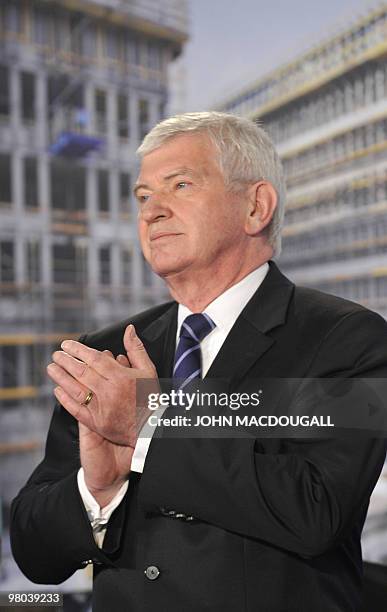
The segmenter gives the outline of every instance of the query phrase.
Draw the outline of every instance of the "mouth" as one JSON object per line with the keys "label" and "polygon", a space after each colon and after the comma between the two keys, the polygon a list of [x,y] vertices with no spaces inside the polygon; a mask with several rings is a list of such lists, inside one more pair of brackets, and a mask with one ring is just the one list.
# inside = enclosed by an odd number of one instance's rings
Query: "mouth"
{"label": "mouth", "polygon": [[178,233],[166,232],[160,232],[155,234],[150,237],[150,242],[153,242],[167,238],[176,237],[174,236],[182,235]]}

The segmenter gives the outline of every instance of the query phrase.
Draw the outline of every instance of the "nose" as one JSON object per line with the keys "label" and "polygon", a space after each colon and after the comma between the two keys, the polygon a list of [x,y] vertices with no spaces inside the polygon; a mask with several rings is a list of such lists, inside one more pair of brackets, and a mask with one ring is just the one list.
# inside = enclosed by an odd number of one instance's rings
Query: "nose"
{"label": "nose", "polygon": [[153,193],[149,199],[145,202],[141,204],[138,216],[139,220],[143,221],[149,224],[159,220],[168,218],[171,216],[171,212],[167,204],[167,200],[160,195]]}

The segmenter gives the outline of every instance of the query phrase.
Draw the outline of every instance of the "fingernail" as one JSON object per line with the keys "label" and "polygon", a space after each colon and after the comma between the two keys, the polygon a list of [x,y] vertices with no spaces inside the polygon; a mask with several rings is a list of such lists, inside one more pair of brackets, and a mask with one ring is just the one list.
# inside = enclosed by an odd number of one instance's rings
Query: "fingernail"
{"label": "fingernail", "polygon": [[61,395],[62,393],[62,389],[59,387],[55,387],[54,390],[54,394],[57,395]]}
{"label": "fingernail", "polygon": [[66,340],[61,343],[61,348],[65,350],[70,348],[70,341]]}
{"label": "fingernail", "polygon": [[131,324],[130,329],[130,337],[132,337],[132,338],[136,336],[136,332],[133,324]]}

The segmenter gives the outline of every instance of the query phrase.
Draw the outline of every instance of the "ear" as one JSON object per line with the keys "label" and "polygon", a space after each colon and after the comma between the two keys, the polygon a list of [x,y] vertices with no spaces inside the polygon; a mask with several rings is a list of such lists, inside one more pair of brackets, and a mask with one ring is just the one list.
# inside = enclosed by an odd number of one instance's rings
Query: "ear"
{"label": "ear", "polygon": [[255,236],[263,231],[269,224],[274,214],[277,205],[278,197],[276,191],[271,183],[262,179],[250,186],[248,190],[248,202],[247,213],[245,221],[245,230],[248,235]]}

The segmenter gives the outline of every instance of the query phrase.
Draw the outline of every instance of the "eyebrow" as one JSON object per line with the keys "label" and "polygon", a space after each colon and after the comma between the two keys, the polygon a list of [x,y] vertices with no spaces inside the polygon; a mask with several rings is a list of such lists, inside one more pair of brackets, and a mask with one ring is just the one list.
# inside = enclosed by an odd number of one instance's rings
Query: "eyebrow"
{"label": "eyebrow", "polygon": [[[191,168],[185,167],[181,167],[163,177],[163,181],[165,182],[174,178],[181,175],[193,175],[196,173]],[[149,189],[151,188],[145,183],[138,183],[140,184],[136,184],[133,190],[134,195],[136,195],[137,191],[142,188]]]}

